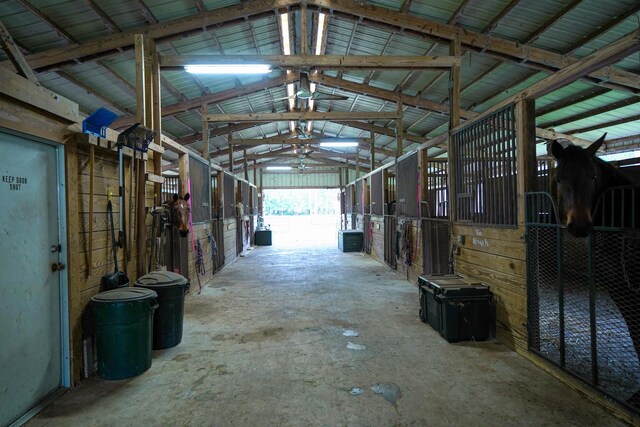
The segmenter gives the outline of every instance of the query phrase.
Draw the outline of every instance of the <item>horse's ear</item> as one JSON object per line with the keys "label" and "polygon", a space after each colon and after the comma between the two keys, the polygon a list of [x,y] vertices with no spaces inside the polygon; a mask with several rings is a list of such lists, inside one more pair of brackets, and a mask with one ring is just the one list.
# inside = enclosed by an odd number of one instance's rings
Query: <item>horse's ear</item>
{"label": "horse's ear", "polygon": [[601,147],[604,142],[607,133],[604,133],[602,136],[588,147],[586,149],[589,153],[591,156],[595,156],[597,150]]}
{"label": "horse's ear", "polygon": [[184,200],[187,201],[189,200],[190,196],[189,192],[188,194],[187,192],[184,197]]}
{"label": "horse's ear", "polygon": [[179,195],[175,193],[174,192],[172,199],[173,197],[173,200],[174,202],[178,200],[179,199]]}
{"label": "horse's ear", "polygon": [[551,143],[549,151],[552,156],[556,159],[558,159],[562,157],[564,150],[563,146],[556,140],[552,140],[554,141]]}

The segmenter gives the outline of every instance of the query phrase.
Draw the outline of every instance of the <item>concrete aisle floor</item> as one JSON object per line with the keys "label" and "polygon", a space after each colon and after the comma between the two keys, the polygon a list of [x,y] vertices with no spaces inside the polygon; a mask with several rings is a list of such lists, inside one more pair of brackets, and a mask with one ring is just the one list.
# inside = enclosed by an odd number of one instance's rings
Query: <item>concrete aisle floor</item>
{"label": "concrete aisle floor", "polygon": [[[625,425],[612,415],[497,342],[449,344],[418,318],[418,289],[380,263],[361,253],[340,253],[335,245],[311,249],[295,245],[287,247],[258,247],[217,274],[200,294],[187,297],[183,342],[175,348],[154,352],[152,368],[136,378],[120,381],[88,380],[55,402],[28,424],[33,426],[184,425],[237,425],[241,426],[286,425],[340,425],[499,426],[539,426],[543,425],[608,426]],[[353,330],[359,336],[344,336]],[[197,281],[191,288],[197,292]]]}

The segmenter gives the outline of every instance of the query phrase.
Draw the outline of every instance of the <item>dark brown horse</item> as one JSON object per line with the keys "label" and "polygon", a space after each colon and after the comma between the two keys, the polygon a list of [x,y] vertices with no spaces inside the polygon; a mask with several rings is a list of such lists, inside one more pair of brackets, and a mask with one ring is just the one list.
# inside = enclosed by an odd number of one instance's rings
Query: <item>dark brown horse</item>
{"label": "dark brown horse", "polygon": [[[640,188],[632,187],[634,183],[617,169],[594,155],[603,142],[606,134],[586,148],[571,145],[564,147],[557,141],[552,142],[550,152],[557,161],[556,178],[561,213],[566,220],[567,231],[576,237],[583,238],[593,234],[593,268],[596,285],[605,287],[625,320],[636,353],[640,358]],[[629,399],[629,403],[640,408],[640,391]],[[592,233],[594,225],[605,231]],[[606,227],[613,232],[608,232]]]}
{"label": "dark brown horse", "polygon": [[556,140],[552,142],[550,152],[557,161],[556,172],[556,179],[562,213],[566,219],[567,231],[577,237],[588,237],[593,227],[593,217],[598,199],[606,190],[615,187],[634,184],[628,178],[611,165],[595,156],[597,151],[603,143],[606,133],[586,149],[572,144],[565,148]]}
{"label": "dark brown horse", "polygon": [[173,197],[171,201],[164,203],[168,206],[169,214],[169,220],[171,224],[176,226],[181,236],[186,237],[189,231],[189,214],[190,208],[188,202],[191,194],[186,193],[184,197],[181,197],[177,194],[173,194]]}

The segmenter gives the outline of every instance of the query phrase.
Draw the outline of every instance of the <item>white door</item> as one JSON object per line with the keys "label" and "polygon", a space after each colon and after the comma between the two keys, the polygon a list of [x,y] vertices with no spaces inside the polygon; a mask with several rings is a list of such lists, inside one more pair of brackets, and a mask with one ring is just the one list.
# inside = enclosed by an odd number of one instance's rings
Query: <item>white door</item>
{"label": "white door", "polygon": [[58,147],[0,131],[0,199],[2,203],[0,218],[0,426],[10,424],[28,412],[61,387],[63,383],[63,352],[62,338],[64,322],[61,307],[61,295],[65,296],[62,273],[53,270],[52,266],[62,261],[61,244],[60,203],[65,191],[59,184]]}

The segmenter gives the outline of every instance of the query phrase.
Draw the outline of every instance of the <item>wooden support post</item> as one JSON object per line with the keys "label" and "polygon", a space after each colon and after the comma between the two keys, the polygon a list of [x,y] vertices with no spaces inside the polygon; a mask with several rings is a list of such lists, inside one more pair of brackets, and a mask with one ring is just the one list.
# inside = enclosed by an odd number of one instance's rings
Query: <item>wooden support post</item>
{"label": "wooden support post", "polygon": [[404,129],[403,128],[403,107],[401,101],[397,101],[397,116],[398,114],[397,123],[397,131],[396,135],[397,139],[397,144],[396,159],[402,156],[403,152]]}
{"label": "wooden support post", "polygon": [[254,160],[253,175],[253,181],[254,185],[258,186],[257,177],[257,160]]}
{"label": "wooden support post", "polygon": [[189,185],[190,172],[189,171],[189,154],[180,154],[178,161],[179,166],[180,188],[180,197],[184,196],[186,193],[190,192]]}
{"label": "wooden support post", "polygon": [[[457,200],[455,166],[457,160],[455,156],[455,143],[452,136],[451,131],[460,124],[460,66],[455,66],[450,68],[449,75],[449,118],[448,159],[448,179],[449,197],[448,204],[450,222],[456,220]],[[450,55],[459,56],[461,53],[461,49],[459,36],[457,36],[450,42],[449,49]]]}
{"label": "wooden support post", "polygon": [[307,6],[304,0],[301,5],[300,12],[301,20],[300,18],[301,26],[300,36],[301,50],[301,55],[308,55],[307,25]]}
{"label": "wooden support post", "polygon": [[232,174],[233,172],[233,150],[232,137],[232,133],[228,133],[228,152],[229,170]]}
{"label": "wooden support post", "polygon": [[370,132],[370,171],[376,170],[375,169],[375,140],[375,131],[374,133],[372,129]]}
{"label": "wooden support post", "polygon": [[355,167],[355,180],[359,179],[360,175],[360,169],[359,154],[359,149],[360,148],[356,147],[356,151],[355,162],[356,162]]}
{"label": "wooden support post", "polygon": [[259,215],[263,215],[263,200],[264,196],[263,179],[263,169],[260,169],[260,180],[258,188],[259,189],[258,196],[258,213]]}
{"label": "wooden support post", "polygon": [[202,141],[203,145],[202,150],[202,156],[208,163],[210,159],[209,146],[209,139],[208,122],[205,118],[208,113],[208,104],[203,104],[201,108],[202,110]]}
{"label": "wooden support post", "polygon": [[248,169],[247,152],[246,147],[243,147],[243,164],[244,174],[244,178],[248,183],[249,179]]}
{"label": "wooden support post", "polygon": [[346,227],[346,213],[343,209],[345,208],[345,200],[343,199],[344,189],[342,167],[338,168],[339,182],[340,197],[341,203],[341,217],[342,215],[341,224],[341,229],[345,229]]}
{"label": "wooden support post", "polygon": [[[162,148],[162,136],[161,93],[161,76],[158,55],[154,48],[151,58],[151,87],[153,103],[152,106],[152,128],[156,133],[153,142]],[[153,151],[153,173],[158,176],[162,176],[162,170],[161,153]],[[159,207],[162,203],[162,183],[154,183],[154,203]]]}
{"label": "wooden support post", "polygon": [[525,221],[525,192],[534,191],[536,184],[536,152],[535,145],[536,141],[535,132],[535,101],[532,99],[520,100],[516,105],[516,136],[517,152],[516,156],[517,162],[518,216],[518,226],[524,229]]}
{"label": "wooden support post", "polygon": [[136,121],[140,123],[144,122],[146,116],[145,107],[145,87],[144,83],[145,69],[145,63],[144,59],[145,53],[145,48],[144,37],[141,33],[134,36],[135,52],[136,80],[136,103],[137,107],[136,114]]}

